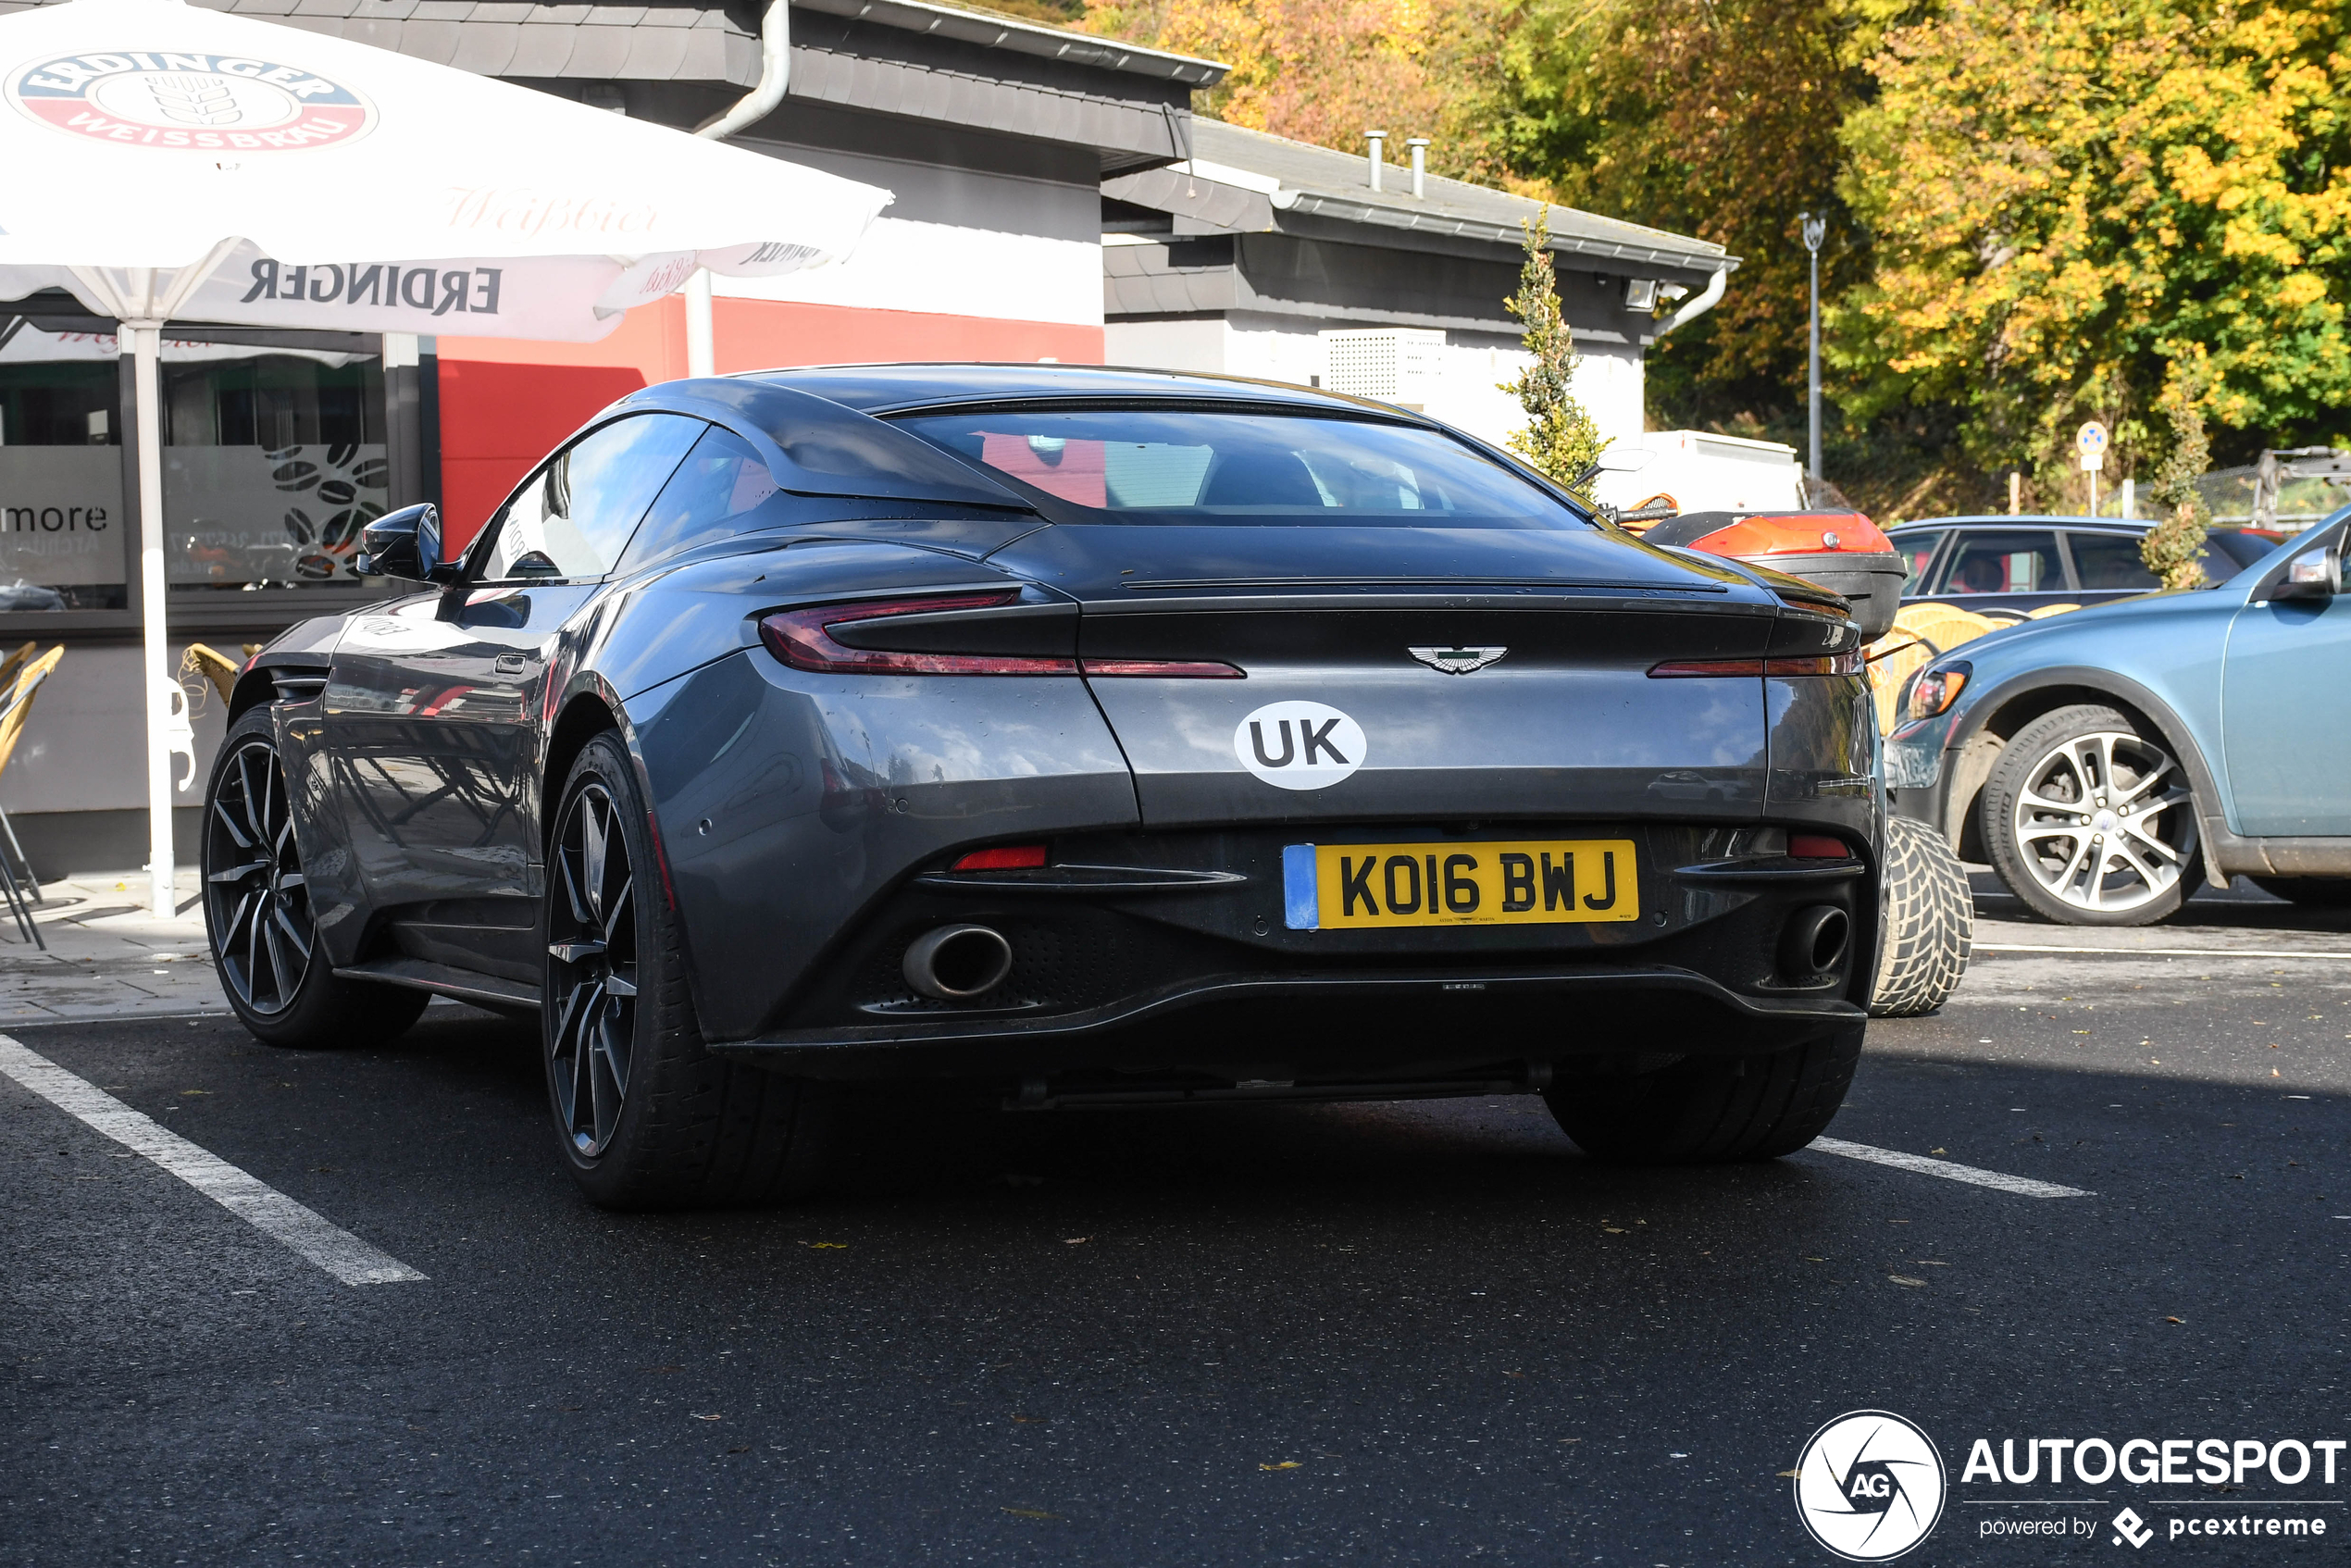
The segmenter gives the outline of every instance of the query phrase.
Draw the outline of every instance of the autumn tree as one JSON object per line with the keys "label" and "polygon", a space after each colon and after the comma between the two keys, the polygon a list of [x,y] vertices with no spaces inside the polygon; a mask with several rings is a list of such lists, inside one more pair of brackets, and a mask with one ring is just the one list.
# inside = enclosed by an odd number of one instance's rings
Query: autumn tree
{"label": "autumn tree", "polygon": [[1509,446],[1555,482],[1590,499],[1586,472],[1609,444],[1589,414],[1574,395],[1573,383],[1578,357],[1560,305],[1546,209],[1524,224],[1524,258],[1518,290],[1504,304],[1524,327],[1523,343],[1532,361],[1502,389],[1517,397],[1530,422],[1509,439]]}
{"label": "autumn tree", "polygon": [[2080,418],[2106,417],[2124,458],[2157,442],[2145,406],[2171,364],[2197,352],[2211,380],[2196,404],[2249,446],[2330,439],[2351,426],[2351,351],[2343,318],[2351,268],[2351,65],[2343,53],[2351,0],[2111,0],[2097,6],[2048,6],[2038,0],[1962,0],[1925,22],[1893,30],[1870,65],[1879,94],[1846,119],[1844,197],[1875,239],[1872,272],[1832,313],[1832,360],[1845,377],[1847,410],[1863,420],[1919,404],[1952,407],[1965,451],[1984,468],[2028,461],[2053,477]]}
{"label": "autumn tree", "polygon": [[2170,424],[2172,439],[2170,450],[2158,468],[2153,499],[2171,509],[2171,515],[2141,540],[2141,559],[2167,590],[2194,589],[2206,582],[2202,559],[2208,533],[2196,482],[2209,467],[2209,447],[2200,404],[2209,389],[2209,375],[2202,355],[2175,363],[2158,406]]}

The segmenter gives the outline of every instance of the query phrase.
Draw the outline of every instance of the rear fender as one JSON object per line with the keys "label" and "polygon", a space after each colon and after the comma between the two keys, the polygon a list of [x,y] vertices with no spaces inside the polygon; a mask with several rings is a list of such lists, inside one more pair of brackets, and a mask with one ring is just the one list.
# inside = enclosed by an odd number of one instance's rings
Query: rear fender
{"label": "rear fender", "polygon": [[761,647],[739,650],[627,700],[625,728],[642,770],[668,880],[691,956],[691,982],[703,1031],[711,1040],[743,1039],[770,1027],[840,939],[854,933],[864,914],[914,875],[975,841],[1049,840],[1060,833],[1137,825],[1136,791],[1125,760],[1083,681],[1075,677],[824,675],[790,668]]}

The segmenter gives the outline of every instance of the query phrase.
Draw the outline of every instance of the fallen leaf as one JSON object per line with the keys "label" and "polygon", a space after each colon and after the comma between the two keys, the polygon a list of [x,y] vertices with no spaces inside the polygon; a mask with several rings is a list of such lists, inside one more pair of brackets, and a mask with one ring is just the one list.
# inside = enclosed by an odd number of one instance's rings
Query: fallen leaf
{"label": "fallen leaf", "polygon": [[1027,1417],[1024,1415],[1014,1414],[1010,1419],[1017,1424],[1045,1424],[1049,1418]]}
{"label": "fallen leaf", "polygon": [[1787,1478],[1800,1478],[1800,1468],[1796,1468],[1776,1473],[1777,1477]]}
{"label": "fallen leaf", "polygon": [[2184,1325],[2184,1320],[2176,1316],[2166,1316],[2165,1322],[2177,1325]]}
{"label": "fallen leaf", "polygon": [[803,1241],[802,1245],[817,1250],[846,1250],[849,1244],[825,1241],[807,1242]]}
{"label": "fallen leaf", "polygon": [[1947,1150],[1940,1146],[1930,1151],[1932,1154],[1939,1155],[1947,1153]]}
{"label": "fallen leaf", "polygon": [[1004,1506],[1001,1511],[1020,1517],[1043,1520],[1052,1520],[1062,1517],[1045,1511]]}
{"label": "fallen leaf", "polygon": [[1088,1237],[1064,1238],[1064,1245],[1075,1245],[1083,1244],[1091,1239]]}
{"label": "fallen leaf", "polygon": [[1806,1256],[1803,1261],[1818,1263],[1826,1263],[1826,1258]]}
{"label": "fallen leaf", "polygon": [[180,1091],[181,1097],[207,1096],[214,1092],[199,1089],[192,1089]]}
{"label": "fallen leaf", "polygon": [[730,1454],[738,1454],[750,1451],[750,1445],[746,1444],[728,1449],[727,1452]]}
{"label": "fallen leaf", "polygon": [[1890,1282],[1899,1286],[1913,1288],[1923,1287],[1927,1283],[1924,1279],[1898,1275],[1893,1275],[1888,1276]]}
{"label": "fallen leaf", "polygon": [[698,1420],[709,1422],[715,1422],[724,1419],[721,1413],[692,1413],[691,1418]]}
{"label": "fallen leaf", "polygon": [[1286,1461],[1275,1463],[1261,1463],[1260,1467],[1261,1471],[1280,1471],[1301,1467],[1300,1462],[1290,1461]]}
{"label": "fallen leaf", "polygon": [[1625,1229],[1615,1227],[1603,1227],[1606,1234],[1614,1235],[1622,1235],[1627,1233]]}

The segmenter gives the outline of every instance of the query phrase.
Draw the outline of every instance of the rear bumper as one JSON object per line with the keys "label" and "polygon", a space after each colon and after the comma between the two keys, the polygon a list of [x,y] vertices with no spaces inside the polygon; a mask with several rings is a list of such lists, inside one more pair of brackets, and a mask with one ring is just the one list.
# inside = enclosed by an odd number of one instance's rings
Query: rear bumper
{"label": "rear bumper", "polygon": [[1622,964],[1538,971],[1462,969],[1200,977],[1080,1013],[1026,1020],[938,1017],[915,1023],[796,1030],[710,1047],[715,1052],[797,1076],[837,1079],[1012,1077],[1075,1072],[1196,1075],[1229,1082],[1277,1076],[1296,1083],[1426,1079],[1645,1052],[1730,1056],[1773,1052],[1864,1020],[1865,1009],[1845,995],[1762,998],[1739,992],[1704,975],[1667,965]]}
{"label": "rear bumper", "polygon": [[[1781,831],[1657,825],[1622,829],[1636,840],[1638,919],[1613,923],[1297,930],[1285,925],[1283,848],[1297,830],[1083,836],[1057,841],[1053,862],[1094,879],[1041,883],[926,873],[885,900],[815,967],[820,975],[762,1028],[708,1043],[711,1050],[820,1078],[984,1077],[1087,1071],[1192,1073],[1230,1082],[1320,1076],[1398,1082],[1485,1067],[1656,1052],[1731,1055],[1778,1050],[1861,1018],[1877,912],[1873,848],[1850,861],[1792,862],[1757,835]],[[987,995],[955,1003],[913,995],[901,970],[910,945],[944,926],[970,924],[1000,931],[1014,954],[1011,975]],[[1789,967],[1788,932],[1801,915],[1824,904],[1843,912],[1850,932],[1844,957],[1826,973]],[[1104,883],[1107,867],[1160,867]]]}

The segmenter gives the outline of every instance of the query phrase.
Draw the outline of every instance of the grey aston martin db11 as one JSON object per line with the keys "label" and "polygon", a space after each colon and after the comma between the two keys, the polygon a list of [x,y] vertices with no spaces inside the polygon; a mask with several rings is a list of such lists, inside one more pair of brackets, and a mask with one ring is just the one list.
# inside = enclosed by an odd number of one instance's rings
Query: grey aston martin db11
{"label": "grey aston martin db11", "polygon": [[365,530],[369,571],[400,581],[397,598],[298,626],[254,657],[236,686],[205,817],[205,915],[229,1000],[258,1038],[296,1047],[383,1039],[408,1027],[434,992],[540,1020],[553,1114],[569,1166],[592,1200],[617,1207],[760,1200],[805,1187],[844,1086],[957,1079],[1015,1106],[1540,1091],[1574,1141],[1599,1157],[1665,1162],[1769,1157],[1799,1148],[1827,1126],[1856,1067],[1875,950],[1884,806],[1856,628],[1834,593],[1731,561],[1642,543],[1506,454],[1407,410],[1284,385],[1056,366],[898,366],[808,369],[671,382],[623,398],[540,465],[463,551],[447,551],[429,506],[391,514]]}

